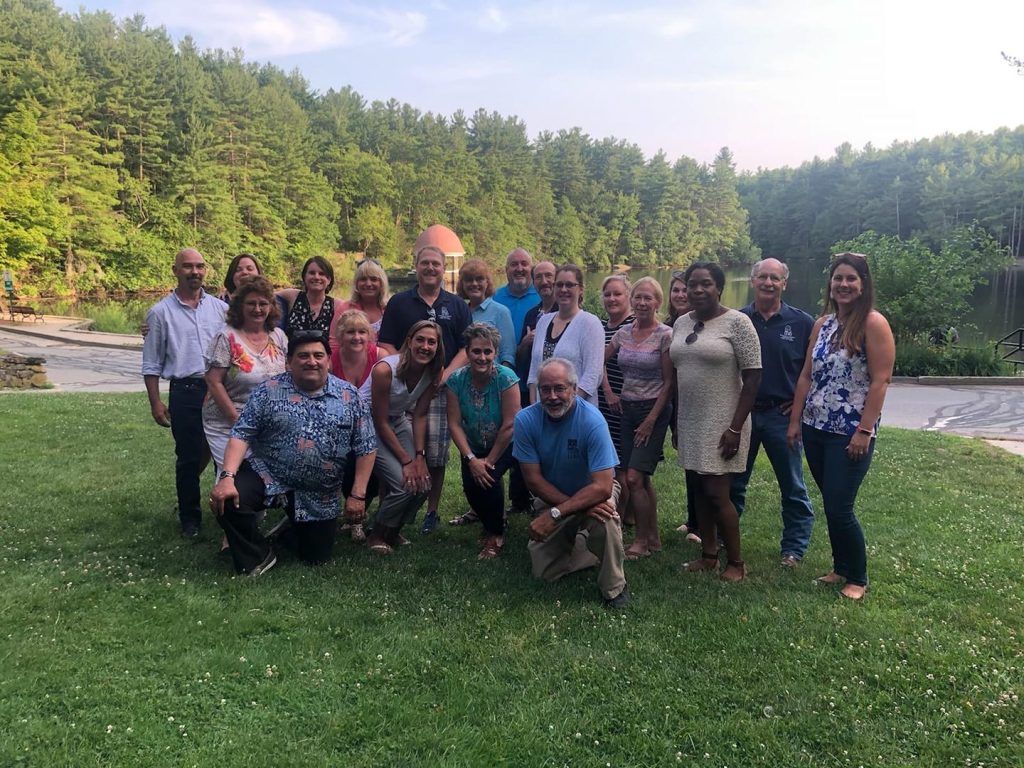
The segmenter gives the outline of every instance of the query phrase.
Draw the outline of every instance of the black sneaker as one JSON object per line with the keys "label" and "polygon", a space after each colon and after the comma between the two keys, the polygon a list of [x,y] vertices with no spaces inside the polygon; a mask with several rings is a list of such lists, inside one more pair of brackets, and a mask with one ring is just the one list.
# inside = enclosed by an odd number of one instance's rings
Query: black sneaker
{"label": "black sneaker", "polygon": [[604,599],[604,608],[611,610],[615,610],[623,608],[629,604],[631,600],[631,594],[627,583],[619,594],[612,598],[608,598]]}
{"label": "black sneaker", "polygon": [[193,540],[197,539],[200,534],[200,527],[198,523],[190,522],[182,524],[181,536],[186,539]]}
{"label": "black sneaker", "polygon": [[270,549],[265,559],[258,565],[250,570],[248,575],[253,578],[256,578],[264,574],[276,565],[277,560],[275,552],[271,549]]}

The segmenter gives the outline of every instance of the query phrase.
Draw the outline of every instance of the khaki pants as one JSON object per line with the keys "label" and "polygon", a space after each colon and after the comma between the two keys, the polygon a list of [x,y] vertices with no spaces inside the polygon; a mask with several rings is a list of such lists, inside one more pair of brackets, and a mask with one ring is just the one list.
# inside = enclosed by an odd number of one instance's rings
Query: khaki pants
{"label": "khaki pants", "polygon": [[[597,566],[599,590],[606,599],[616,597],[626,585],[623,567],[624,551],[620,521],[616,518],[605,520],[599,520],[583,514],[576,514],[561,521],[549,537],[544,542],[530,541],[528,547],[534,577],[553,582],[573,572]],[[614,508],[617,504],[620,488],[617,481],[613,481],[613,490],[609,502]],[[535,499],[535,509],[539,512],[546,512],[551,507]]]}

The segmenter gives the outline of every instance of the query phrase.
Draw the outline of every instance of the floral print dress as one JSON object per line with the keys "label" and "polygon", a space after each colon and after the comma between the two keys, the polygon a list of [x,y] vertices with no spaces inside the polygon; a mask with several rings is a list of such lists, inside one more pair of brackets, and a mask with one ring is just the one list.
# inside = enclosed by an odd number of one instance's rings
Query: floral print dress
{"label": "floral print dress", "polygon": [[[227,368],[224,385],[230,399],[240,414],[255,387],[267,380],[285,371],[285,362],[287,347],[287,339],[282,329],[276,328],[269,334],[268,343],[262,350],[254,350],[247,344],[239,331],[226,325],[212,340],[206,356],[207,368]],[[234,422],[224,415],[212,396],[208,394],[203,407],[203,417],[204,429],[212,456],[219,467],[223,466],[224,453]]]}

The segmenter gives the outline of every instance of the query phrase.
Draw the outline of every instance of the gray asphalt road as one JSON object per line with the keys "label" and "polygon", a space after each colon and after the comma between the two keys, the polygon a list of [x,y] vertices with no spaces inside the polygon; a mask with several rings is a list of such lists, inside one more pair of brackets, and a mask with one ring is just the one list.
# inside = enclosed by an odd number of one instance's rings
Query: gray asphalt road
{"label": "gray asphalt road", "polygon": [[110,392],[142,392],[144,388],[141,372],[141,349],[115,349],[83,346],[72,343],[11,333],[0,330],[0,348],[27,356],[41,356],[45,358],[49,380],[61,391]]}
{"label": "gray asphalt road", "polygon": [[[893,384],[889,389],[883,413],[883,424],[913,429],[931,430],[971,436],[1024,441],[1024,386],[924,386],[913,384]],[[137,349],[113,349],[82,346],[69,342],[10,333],[0,330],[0,348],[27,355],[40,355],[46,358],[49,378],[62,391],[109,392],[144,391],[141,373],[141,351]]]}

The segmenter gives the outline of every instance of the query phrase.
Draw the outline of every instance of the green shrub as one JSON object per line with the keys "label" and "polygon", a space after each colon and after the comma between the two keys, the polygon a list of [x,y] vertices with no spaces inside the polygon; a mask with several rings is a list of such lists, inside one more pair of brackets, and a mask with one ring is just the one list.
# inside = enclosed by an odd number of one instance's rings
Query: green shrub
{"label": "green shrub", "polygon": [[93,319],[92,330],[101,332],[127,334],[138,334],[138,323],[132,320],[124,308],[118,304],[110,303],[99,307],[91,307],[86,310],[88,318]]}
{"label": "green shrub", "polygon": [[995,345],[973,348],[966,348],[947,346],[941,347],[914,341],[897,343],[894,374],[900,376],[1001,376],[1014,375],[1013,367],[1008,363],[1000,359]]}

